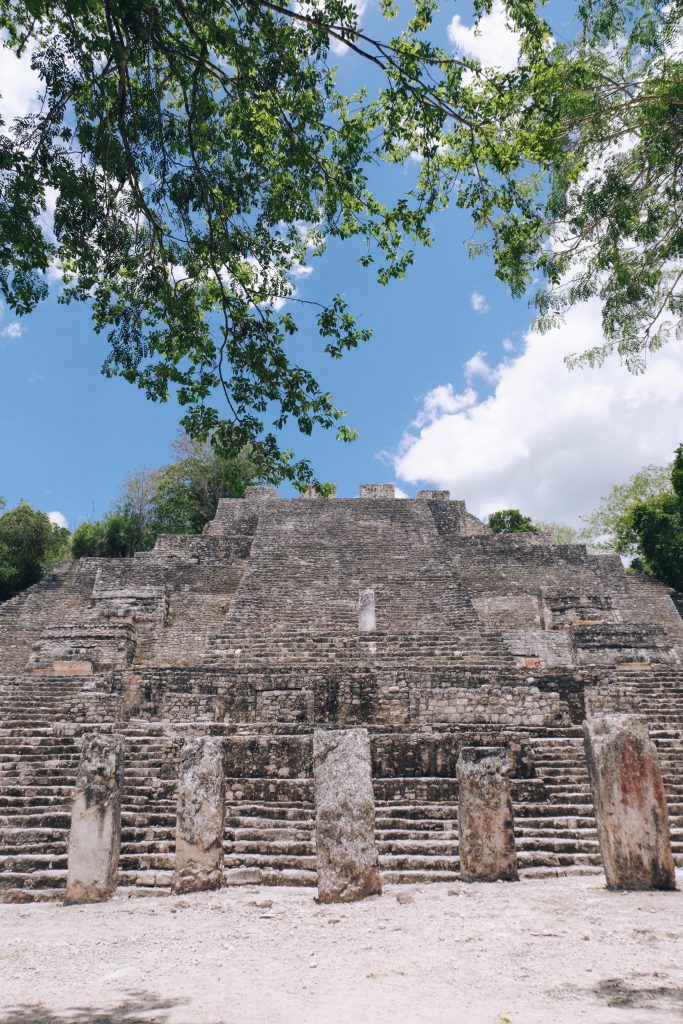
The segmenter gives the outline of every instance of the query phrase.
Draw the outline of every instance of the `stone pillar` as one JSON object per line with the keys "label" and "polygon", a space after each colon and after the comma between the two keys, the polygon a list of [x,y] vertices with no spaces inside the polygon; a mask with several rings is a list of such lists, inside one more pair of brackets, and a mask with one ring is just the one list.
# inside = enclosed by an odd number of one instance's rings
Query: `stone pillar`
{"label": "stone pillar", "polygon": [[457,765],[459,800],[459,852],[461,877],[465,881],[517,881],[518,877],[508,760],[505,748],[462,748]]}
{"label": "stone pillar", "polygon": [[364,588],[359,590],[359,597],[358,606],[359,618],[358,627],[360,632],[376,632],[376,626],[375,594],[373,588]]}
{"label": "stone pillar", "polygon": [[68,865],[65,904],[74,904],[107,900],[116,891],[121,837],[121,791],[123,779],[123,738],[110,734],[94,734],[84,738],[73,798],[68,851]]}
{"label": "stone pillar", "polygon": [[221,737],[206,736],[187,740],[181,750],[178,783],[175,864],[172,886],[172,892],[181,893],[218,889],[223,885],[223,846],[225,811],[225,776],[223,764],[223,741]]}
{"label": "stone pillar", "polygon": [[670,890],[675,888],[674,864],[671,849],[667,807],[656,750],[649,736],[647,724],[635,714],[603,714],[587,717],[584,723],[584,738],[603,865],[609,889],[638,890],[658,889]]}
{"label": "stone pillar", "polygon": [[346,730],[315,730],[313,736],[313,757],[316,815],[316,833],[318,884],[318,897],[321,902],[350,902],[381,893],[378,856],[375,838],[375,811],[372,781],[370,742],[368,731],[361,728]]}

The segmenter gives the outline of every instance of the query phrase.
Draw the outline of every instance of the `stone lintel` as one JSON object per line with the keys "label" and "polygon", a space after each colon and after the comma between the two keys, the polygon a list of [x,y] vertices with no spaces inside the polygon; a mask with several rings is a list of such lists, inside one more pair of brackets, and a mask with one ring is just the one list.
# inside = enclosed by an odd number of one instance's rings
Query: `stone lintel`
{"label": "stone lintel", "polygon": [[361,588],[359,592],[358,608],[359,614],[359,622],[358,627],[360,632],[376,632],[376,618],[375,595],[374,589],[370,588]]}
{"label": "stone lintel", "polygon": [[269,486],[248,486],[245,490],[245,500],[252,502],[256,502],[272,500],[277,498],[277,488]]}
{"label": "stone lintel", "polygon": [[395,500],[395,488],[393,484],[365,484],[360,486],[360,498],[367,500]]}
{"label": "stone lintel", "polygon": [[182,893],[217,889],[223,885],[223,843],[225,808],[225,776],[223,762],[223,741],[221,737],[206,736],[186,740],[180,754],[177,808],[175,867],[172,884],[173,893]]}
{"label": "stone lintel", "polygon": [[646,722],[637,715],[612,713],[589,716],[584,723],[584,738],[601,852],[608,888],[623,890],[675,889],[675,872],[671,848],[667,806],[656,748],[650,738]]}
{"label": "stone lintel", "polygon": [[417,494],[417,500],[434,500],[447,502],[450,501],[450,490],[420,490]]}
{"label": "stone lintel", "polygon": [[514,821],[510,787],[508,754],[504,747],[462,748],[457,765],[459,799],[459,839],[460,874],[464,881],[517,881],[518,877],[514,830]]}
{"label": "stone lintel", "polygon": [[96,902],[108,899],[116,890],[121,837],[121,797],[124,758],[122,737],[114,734],[92,734],[84,737],[73,799],[69,840],[67,882],[65,904]]}
{"label": "stone lintel", "polygon": [[316,811],[316,840],[318,879],[318,897],[321,902],[350,902],[381,893],[378,853],[375,838],[375,809],[372,779],[370,739],[366,728],[343,730],[313,730],[313,765]]}

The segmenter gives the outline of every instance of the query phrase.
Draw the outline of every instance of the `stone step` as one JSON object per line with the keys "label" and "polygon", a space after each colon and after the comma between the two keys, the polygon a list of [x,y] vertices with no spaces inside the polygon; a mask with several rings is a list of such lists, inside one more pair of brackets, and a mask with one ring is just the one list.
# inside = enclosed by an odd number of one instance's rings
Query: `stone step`
{"label": "stone step", "polygon": [[519,868],[520,880],[527,879],[540,879],[550,877],[564,877],[598,875],[602,875],[602,867],[598,865],[584,864],[568,864],[563,866],[550,867],[546,866],[525,866]]}
{"label": "stone step", "polygon": [[292,869],[272,870],[264,868],[238,868],[228,868],[224,873],[224,882],[225,886],[251,885],[317,886],[317,872],[313,870]]}
{"label": "stone step", "polygon": [[315,867],[315,856],[301,856],[291,857],[284,854],[228,854],[225,858],[225,869],[236,867],[252,867],[269,869],[292,868],[305,868],[312,871]]}
{"label": "stone step", "polygon": [[43,869],[30,872],[15,871],[17,872],[4,871],[0,876],[0,892],[4,890],[18,889],[33,890],[63,888],[66,883],[66,869]]}
{"label": "stone step", "polygon": [[315,845],[313,841],[291,840],[278,841],[268,840],[261,841],[257,840],[245,841],[239,838],[225,842],[226,853],[232,856],[243,854],[257,854],[267,856],[268,858],[283,855],[289,857],[309,856],[315,854]]}
{"label": "stone step", "polygon": [[458,840],[456,835],[449,839],[440,839],[430,838],[422,840],[385,840],[381,833],[376,835],[377,845],[380,856],[391,855],[426,855],[440,857],[451,855],[457,855]]}
{"label": "stone step", "polygon": [[383,884],[422,884],[444,882],[453,882],[459,880],[459,872],[438,870],[421,871],[415,870],[411,871],[407,871],[392,869],[385,869],[381,867],[380,873]]}
{"label": "stone step", "polygon": [[9,887],[4,889],[0,888],[0,904],[20,904],[50,902],[57,902],[64,900],[64,887],[54,888],[48,887],[37,889],[29,889],[18,887]]}
{"label": "stone step", "polygon": [[14,873],[39,871],[44,869],[61,868],[66,869],[67,863],[67,855],[65,851],[59,853],[43,852],[21,853],[13,854],[8,851],[4,851],[0,856],[0,872]]}

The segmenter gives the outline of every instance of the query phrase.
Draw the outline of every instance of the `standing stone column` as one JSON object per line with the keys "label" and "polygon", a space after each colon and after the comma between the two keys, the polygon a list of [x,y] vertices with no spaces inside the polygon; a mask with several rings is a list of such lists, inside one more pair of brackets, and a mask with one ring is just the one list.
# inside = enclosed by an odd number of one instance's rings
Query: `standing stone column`
{"label": "standing stone column", "polygon": [[65,903],[72,904],[103,901],[109,898],[116,890],[121,838],[121,795],[124,757],[122,737],[110,734],[94,734],[84,738],[73,798],[68,851],[67,885]]}
{"label": "standing stone column", "polygon": [[225,810],[225,779],[223,763],[223,738],[209,736],[187,740],[181,750],[178,781],[175,865],[172,887],[174,893],[184,893],[221,888],[223,882],[223,845]]}
{"label": "standing stone column", "polygon": [[376,626],[375,594],[373,588],[364,588],[359,590],[359,599],[358,603],[359,617],[359,623],[358,627],[360,632],[376,632]]}
{"label": "standing stone column", "polygon": [[381,893],[378,855],[375,838],[375,811],[369,734],[366,729],[315,730],[313,736],[313,757],[316,815],[316,836],[318,879],[318,897],[321,902],[350,902]]}
{"label": "standing stone column", "polygon": [[670,890],[675,888],[675,873],[671,848],[667,806],[656,749],[649,736],[647,724],[635,714],[603,714],[587,718],[584,723],[584,738],[603,865],[609,889],[640,890],[656,889]]}
{"label": "standing stone column", "polygon": [[457,773],[459,797],[459,853],[461,877],[465,881],[517,881],[518,876],[513,813],[507,754],[505,748],[462,748],[457,764]]}

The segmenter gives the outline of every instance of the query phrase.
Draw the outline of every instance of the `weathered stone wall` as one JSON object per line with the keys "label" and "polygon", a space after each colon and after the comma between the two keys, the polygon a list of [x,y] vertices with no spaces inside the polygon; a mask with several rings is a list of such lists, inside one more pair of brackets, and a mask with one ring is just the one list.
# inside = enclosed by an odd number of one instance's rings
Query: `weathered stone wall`
{"label": "weathered stone wall", "polygon": [[[0,608],[0,690],[0,789],[10,814],[23,814],[21,800],[30,799],[31,817],[59,836],[35,855],[47,869],[33,872],[30,885],[51,887],[64,864],[69,792],[75,772],[75,743],[86,729],[125,732],[134,774],[124,813],[123,876],[129,884],[170,884],[177,766],[183,740],[204,734],[223,738],[231,820],[226,827],[227,850],[245,820],[292,812],[292,852],[273,851],[268,869],[259,866],[269,843],[235,838],[225,877],[244,868],[263,881],[300,868],[312,885],[312,733],[315,728],[367,727],[370,734],[373,776],[384,828],[392,834],[392,815],[425,815],[436,848],[431,864],[443,880],[451,877],[458,854],[440,828],[452,818],[457,758],[464,746],[506,745],[515,800],[532,822],[554,821],[551,833],[523,826],[525,863],[558,870],[566,863],[598,863],[579,729],[587,708],[640,709],[660,715],[657,737],[674,792],[682,745],[666,714],[683,723],[683,626],[665,587],[624,572],[618,560],[590,555],[580,545],[555,546],[538,536],[498,537],[444,492],[424,492],[417,501],[399,500],[372,486],[361,499],[277,500],[272,489],[255,489],[243,500],[225,500],[201,537],[160,537],[154,550],[129,559],[89,559],[63,564],[41,583]],[[381,854],[394,882],[425,864],[388,839]],[[2,850],[7,837],[0,822],[0,895],[20,884],[25,858]],[[360,631],[358,597],[364,589],[375,594],[376,630]],[[47,781],[65,795],[61,803],[35,804]],[[587,837],[573,844],[582,827]]]}

